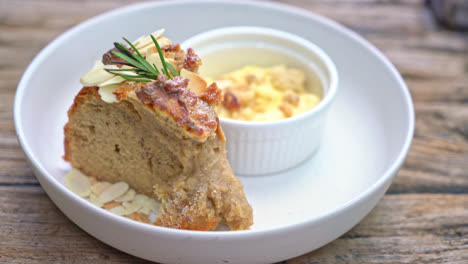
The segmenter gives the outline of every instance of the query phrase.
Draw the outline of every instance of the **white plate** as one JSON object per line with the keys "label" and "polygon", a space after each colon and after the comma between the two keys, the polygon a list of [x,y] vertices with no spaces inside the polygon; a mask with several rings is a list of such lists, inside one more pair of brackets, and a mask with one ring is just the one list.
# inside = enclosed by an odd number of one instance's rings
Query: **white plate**
{"label": "white plate", "polygon": [[[396,70],[380,52],[356,34],[325,18],[288,6],[270,3],[203,1],[169,2],[140,4],[112,11],[89,20],[66,32],[51,43],[35,58],[22,77],[15,100],[15,124],[19,140],[41,184],[51,198],[68,217],[87,232],[110,245],[135,256],[160,262],[183,263],[260,263],[280,261],[306,253],[335,239],[360,221],[375,205],[388,187],[407,154],[412,137],[414,126],[413,106],[407,88]],[[267,176],[242,178],[248,198],[254,209],[254,225],[250,231],[228,232],[201,232],[170,229],[138,223],[115,215],[91,205],[68,190],[63,184],[63,178],[68,166],[61,159],[63,152],[63,126],[66,121],[66,112],[80,87],[79,77],[90,69],[94,60],[98,58],[123,36],[132,39],[162,27],[166,28],[168,38],[181,42],[188,37],[209,29],[237,25],[265,26],[291,32],[310,40],[322,48],[336,64],[341,79],[336,100],[330,111],[323,146],[314,158],[285,173]]]}

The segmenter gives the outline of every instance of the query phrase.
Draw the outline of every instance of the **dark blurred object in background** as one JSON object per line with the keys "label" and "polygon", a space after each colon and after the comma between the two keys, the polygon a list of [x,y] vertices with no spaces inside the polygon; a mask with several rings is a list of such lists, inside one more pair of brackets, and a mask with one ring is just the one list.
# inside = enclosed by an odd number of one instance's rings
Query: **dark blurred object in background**
{"label": "dark blurred object in background", "polygon": [[468,30],[468,0],[426,0],[426,4],[431,10],[439,23],[451,29],[458,30]]}

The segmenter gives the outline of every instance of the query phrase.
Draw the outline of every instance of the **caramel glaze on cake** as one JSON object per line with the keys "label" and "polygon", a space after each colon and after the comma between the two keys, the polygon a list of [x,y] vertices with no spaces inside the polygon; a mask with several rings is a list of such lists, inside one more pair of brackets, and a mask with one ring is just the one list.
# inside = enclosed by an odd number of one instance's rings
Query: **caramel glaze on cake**
{"label": "caramel glaze on cake", "polygon": [[[232,230],[246,230],[253,224],[252,209],[245,196],[242,184],[234,175],[226,157],[225,139],[217,117],[212,106],[222,100],[220,91],[215,84],[208,86],[202,94],[197,94],[186,88],[190,80],[180,77],[169,79],[161,74],[156,81],[148,83],[140,82],[123,83],[114,93],[119,101],[115,103],[104,102],[98,93],[99,87],[84,87],[75,98],[74,102],[68,113],[69,121],[65,127],[65,159],[85,174],[110,182],[125,181],[139,192],[156,197],[162,202],[161,214],[156,220],[155,225],[181,229],[200,230],[213,230],[221,223],[225,224]],[[190,71],[196,71],[200,62],[191,49],[184,57],[179,46],[171,45],[165,52],[165,56],[172,56],[177,62],[177,69],[185,68]],[[105,53],[103,61],[108,64],[112,62],[109,53]]]}

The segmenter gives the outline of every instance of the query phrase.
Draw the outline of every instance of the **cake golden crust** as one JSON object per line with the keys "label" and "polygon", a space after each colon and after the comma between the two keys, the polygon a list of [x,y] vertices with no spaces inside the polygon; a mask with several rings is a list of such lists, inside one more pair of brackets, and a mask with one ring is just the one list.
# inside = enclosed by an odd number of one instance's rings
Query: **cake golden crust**
{"label": "cake golden crust", "polygon": [[219,121],[216,116],[213,110],[204,103],[202,98],[200,98],[194,93],[187,89],[187,80],[180,77],[175,77],[174,80],[163,80],[150,83],[135,83],[123,85],[114,92],[119,100],[126,99],[130,96],[135,96],[144,104],[150,108],[161,113],[168,116],[188,134],[186,135],[203,141],[217,130]]}
{"label": "cake golden crust", "polygon": [[166,113],[180,126],[186,131],[196,137],[200,140],[204,140],[216,130],[218,125],[215,113],[200,103],[196,94],[187,89],[188,80],[180,77],[176,77],[172,80],[168,80],[164,82],[157,81],[146,85],[142,85],[135,90],[135,93],[142,103],[153,109]]}

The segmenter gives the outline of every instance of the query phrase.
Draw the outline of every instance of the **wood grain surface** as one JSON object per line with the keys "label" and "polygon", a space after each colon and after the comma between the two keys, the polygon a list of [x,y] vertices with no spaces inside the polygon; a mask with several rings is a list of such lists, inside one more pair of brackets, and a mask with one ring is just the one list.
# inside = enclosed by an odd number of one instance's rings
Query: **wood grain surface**
{"label": "wood grain surface", "polygon": [[[331,18],[358,32],[375,45],[393,62],[403,76],[412,94],[416,111],[416,125],[415,136],[407,159],[384,198],[370,214],[357,226],[337,240],[318,250],[283,263],[468,263],[468,33],[449,31],[437,25],[429,12],[425,9],[423,0],[330,0],[316,1],[286,0],[281,2],[292,4]],[[0,263],[149,263],[114,249],[95,239],[77,227],[58,210],[41,188],[28,164],[16,138],[12,114],[14,94],[21,75],[34,56],[49,42],[67,29],[95,15],[137,1],[113,0],[68,0],[0,0]]]}

